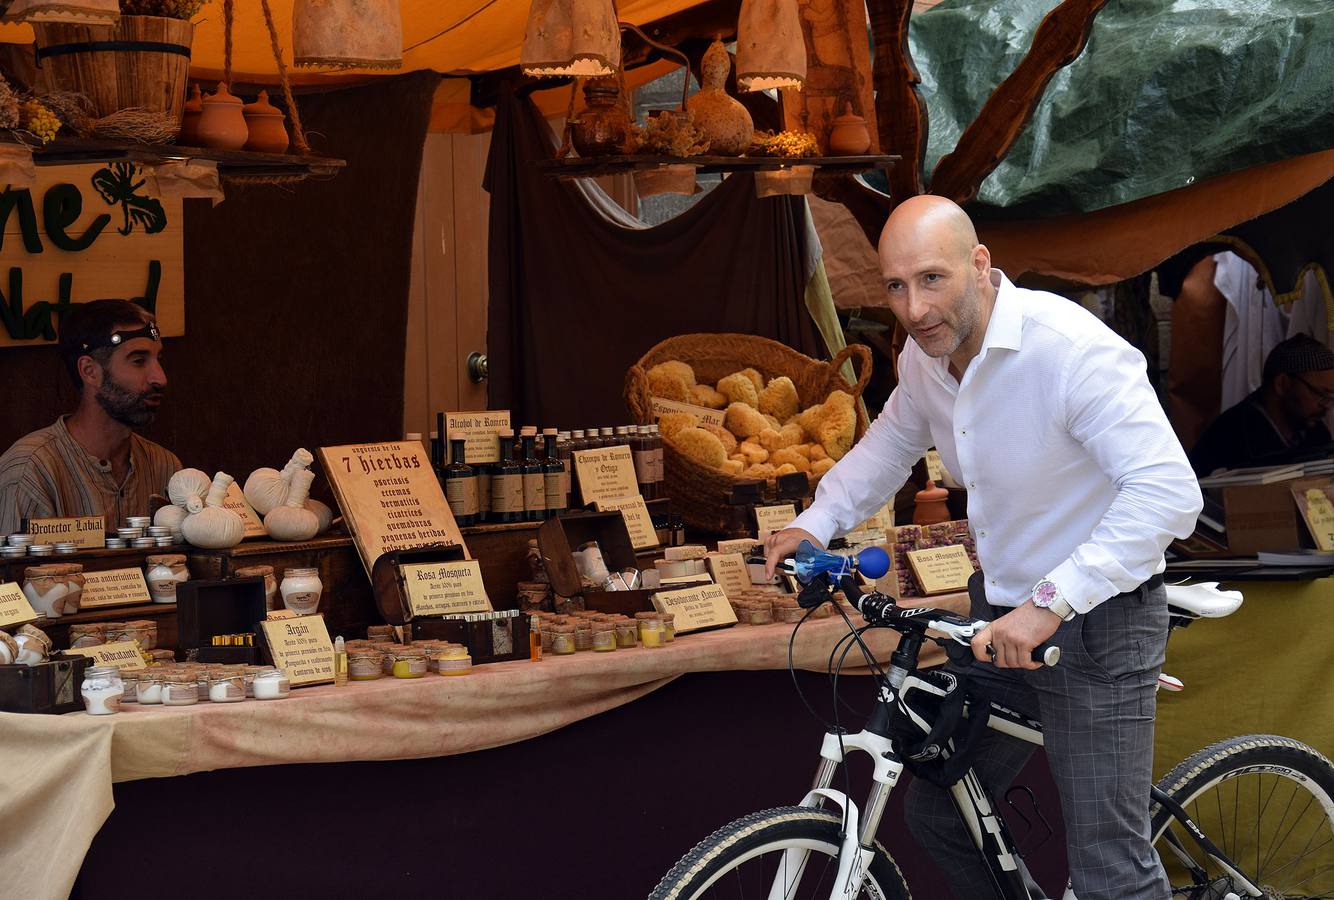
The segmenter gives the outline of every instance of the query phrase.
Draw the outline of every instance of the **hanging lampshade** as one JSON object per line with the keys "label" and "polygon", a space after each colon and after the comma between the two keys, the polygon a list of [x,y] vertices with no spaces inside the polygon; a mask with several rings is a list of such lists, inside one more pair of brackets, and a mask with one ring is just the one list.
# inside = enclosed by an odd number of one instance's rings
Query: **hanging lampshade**
{"label": "hanging lampshade", "polygon": [[612,0],[532,0],[521,53],[520,66],[525,74],[536,76],[575,76],[594,77],[614,74],[620,68],[621,56],[620,30]]}
{"label": "hanging lampshade", "polygon": [[0,20],[6,22],[54,22],[87,25],[109,25],[117,23],[120,16],[119,0],[14,0]]}
{"label": "hanging lampshade", "polygon": [[402,24],[397,0],[295,0],[293,7],[293,55],[295,65],[300,67],[371,68],[397,69],[402,67]]}
{"label": "hanging lampshade", "polygon": [[757,91],[775,88],[801,87],[806,77],[806,49],[796,0],[743,0],[738,21],[736,51],[736,82],[741,91]]}

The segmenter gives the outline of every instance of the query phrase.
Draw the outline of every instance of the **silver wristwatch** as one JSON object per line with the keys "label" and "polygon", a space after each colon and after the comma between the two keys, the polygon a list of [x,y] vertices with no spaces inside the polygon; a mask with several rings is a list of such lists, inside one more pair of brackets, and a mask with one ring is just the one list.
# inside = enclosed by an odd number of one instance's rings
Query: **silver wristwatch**
{"label": "silver wristwatch", "polygon": [[1031,600],[1036,607],[1048,610],[1059,616],[1062,621],[1068,621],[1074,618],[1077,613],[1064,597],[1056,584],[1048,579],[1043,579],[1037,583],[1032,592]]}

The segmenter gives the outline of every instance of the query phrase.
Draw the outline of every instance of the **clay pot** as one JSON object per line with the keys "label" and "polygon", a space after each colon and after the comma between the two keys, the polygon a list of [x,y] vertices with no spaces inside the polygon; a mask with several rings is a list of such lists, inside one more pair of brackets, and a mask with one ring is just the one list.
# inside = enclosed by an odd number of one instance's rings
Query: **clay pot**
{"label": "clay pot", "polygon": [[866,121],[863,117],[853,114],[850,102],[845,101],[843,114],[833,120],[828,142],[829,151],[832,155],[853,156],[864,154],[870,148],[871,140]]}
{"label": "clay pot", "polygon": [[583,88],[587,106],[571,123],[571,142],[581,156],[588,157],[623,153],[627,148],[631,132],[629,116],[619,101],[619,85],[613,78],[598,78],[587,81]]}
{"label": "clay pot", "polygon": [[243,111],[249,135],[243,149],[252,151],[274,153],[285,153],[289,145],[289,137],[284,124],[285,114],[269,102],[267,91],[261,91],[256,102],[244,106]]}
{"label": "clay pot", "polygon": [[950,521],[951,517],[947,505],[948,491],[943,488],[936,487],[933,481],[928,479],[926,487],[915,495],[915,506],[913,516],[913,523],[919,525],[927,525]]}
{"label": "clay pot", "polygon": [[239,150],[245,145],[248,138],[248,130],[243,110],[243,101],[230,93],[225,83],[219,83],[217,91],[202,99],[202,112],[198,125],[198,137],[203,146],[223,150]]}
{"label": "clay pot", "polygon": [[731,68],[731,58],[721,41],[715,40],[703,56],[701,68],[701,90],[688,100],[687,107],[693,116],[693,123],[709,140],[709,153],[715,155],[738,156],[744,153],[751,143],[754,131],[753,122],[747,109],[725,91],[726,80]]}
{"label": "clay pot", "polygon": [[202,111],[202,94],[198,84],[193,84],[191,88],[189,99],[184,103],[181,128],[178,136],[177,143],[186,146],[197,146],[199,141],[198,126]]}

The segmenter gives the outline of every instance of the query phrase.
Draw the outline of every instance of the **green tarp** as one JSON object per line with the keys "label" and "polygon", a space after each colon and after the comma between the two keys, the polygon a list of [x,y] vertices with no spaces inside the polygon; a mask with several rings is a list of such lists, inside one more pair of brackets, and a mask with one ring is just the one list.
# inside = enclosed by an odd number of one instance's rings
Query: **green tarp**
{"label": "green tarp", "polygon": [[[980,187],[976,212],[989,217],[1028,217],[1094,210],[1165,192],[1197,180],[1334,146],[1334,0],[1110,0],[1098,15],[1085,50],[1073,63],[1057,72],[1012,150]],[[913,16],[909,40],[931,116],[925,174],[956,142],[993,90],[1023,57],[1043,16],[1057,4],[1052,0],[944,0],[939,6]]]}

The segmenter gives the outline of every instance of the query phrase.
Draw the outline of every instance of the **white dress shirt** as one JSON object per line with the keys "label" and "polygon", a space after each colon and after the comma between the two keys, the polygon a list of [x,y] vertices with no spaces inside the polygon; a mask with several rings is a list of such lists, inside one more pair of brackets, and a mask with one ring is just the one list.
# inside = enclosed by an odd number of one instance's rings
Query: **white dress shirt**
{"label": "white dress shirt", "polygon": [[825,542],[856,527],[891,498],[927,449],[937,447],[945,466],[968,489],[968,512],[990,604],[1016,607],[1027,600],[1038,581],[1049,577],[1076,611],[1083,613],[1117,593],[1131,591],[1164,568],[1164,550],[1174,537],[1191,535],[1203,504],[1197,480],[1149,382],[1143,355],[1077,304],[1050,293],[1016,288],[998,269],[991,272],[998,293],[981,349],[958,382],[948,371],[949,358],[931,359],[911,340],[899,358],[899,383],[883,410],[856,446],[821,480],[813,504],[792,523]]}

